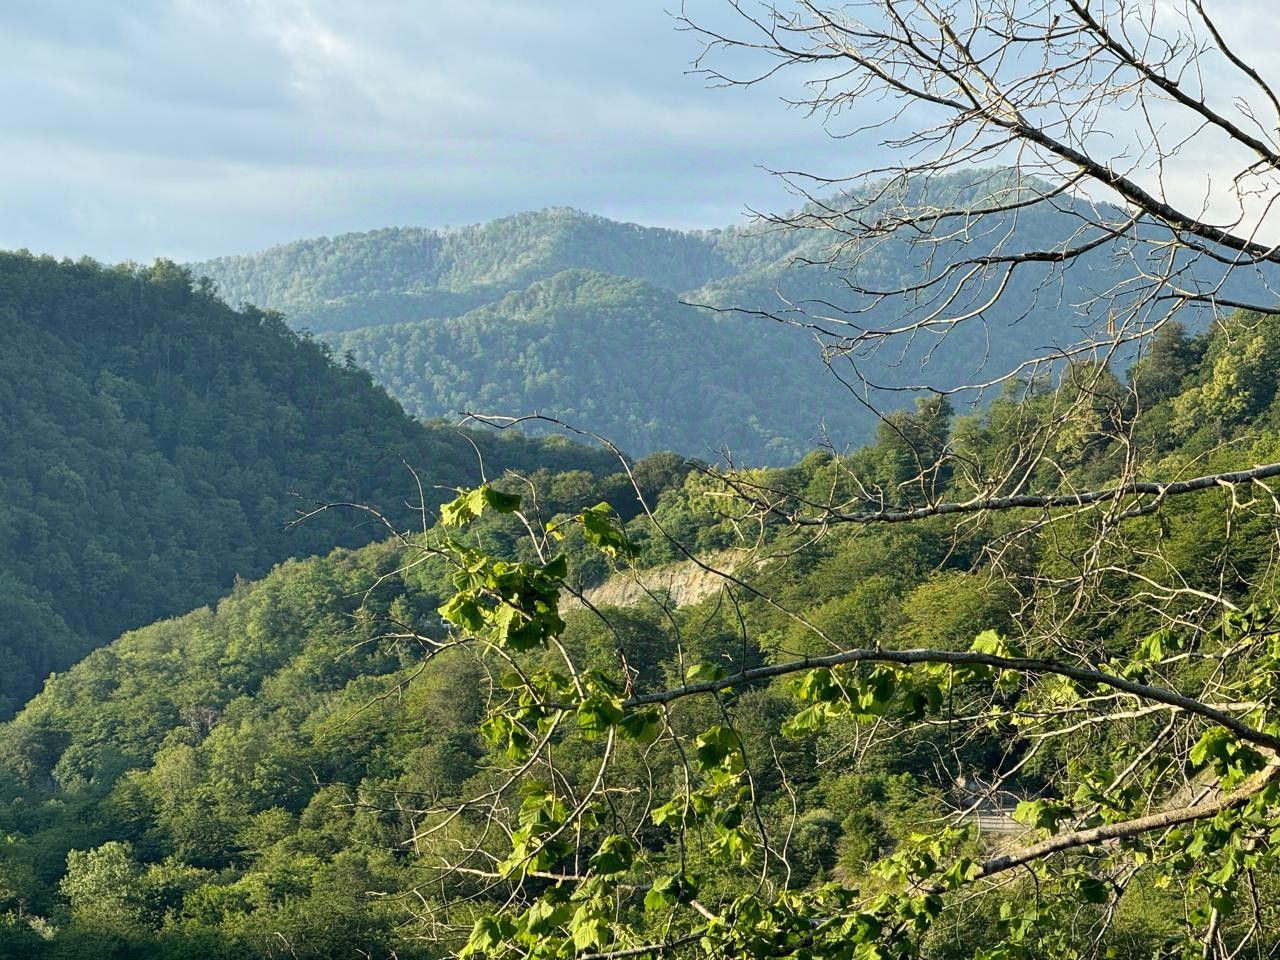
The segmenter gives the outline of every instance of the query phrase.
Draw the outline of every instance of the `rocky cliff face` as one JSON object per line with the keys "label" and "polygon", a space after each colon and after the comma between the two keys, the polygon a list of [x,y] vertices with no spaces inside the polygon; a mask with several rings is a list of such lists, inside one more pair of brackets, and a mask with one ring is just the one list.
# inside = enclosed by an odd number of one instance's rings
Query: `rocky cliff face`
{"label": "rocky cliff face", "polygon": [[[724,550],[704,558],[705,568],[690,561],[678,562],[640,571],[614,575],[602,584],[585,590],[584,597],[591,605],[623,607],[632,606],[649,598],[654,594],[665,594],[676,608],[691,605],[713,594],[725,584],[724,573],[734,573],[750,561],[746,550]],[[562,599],[567,606],[578,604],[578,600],[570,595]]]}

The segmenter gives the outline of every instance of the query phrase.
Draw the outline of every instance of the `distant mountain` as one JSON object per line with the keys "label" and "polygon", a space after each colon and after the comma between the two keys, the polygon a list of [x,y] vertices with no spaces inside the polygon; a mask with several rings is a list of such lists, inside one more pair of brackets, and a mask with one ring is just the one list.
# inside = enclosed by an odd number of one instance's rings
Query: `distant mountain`
{"label": "distant mountain", "polygon": [[333,337],[335,346],[372,372],[409,409],[425,414],[440,410],[543,411],[596,430],[626,450],[644,453],[675,447],[688,455],[715,459],[717,443],[752,461],[786,462],[818,443],[819,415],[850,406],[838,382],[813,369],[798,376],[804,360],[788,330],[737,315],[712,313],[682,304],[672,292],[643,281],[584,270],[568,270],[456,318],[364,328]]}
{"label": "distant mountain", "polygon": [[257,577],[282,559],[366,543],[383,532],[367,519],[334,510],[291,529],[285,523],[319,501],[359,501],[377,506],[402,525],[414,521],[405,505],[417,492],[405,462],[419,468],[431,498],[444,496],[434,486],[471,484],[478,478],[477,447],[491,473],[507,466],[604,469],[609,459],[574,446],[537,443],[512,435],[463,434],[444,425],[416,423],[359,368],[333,362],[328,347],[290,331],[278,316],[251,309],[235,312],[172,263],[132,269],[0,253],[0,717],[25,700],[52,670],[60,670],[124,630],[190,609],[223,595],[236,577]]}
{"label": "distant mountain", "polygon": [[[838,350],[840,336],[926,316],[937,304],[892,297],[881,302],[853,294],[847,273],[823,266],[851,224],[832,217],[811,229],[790,230],[768,225],[685,233],[617,223],[567,209],[553,209],[457,230],[394,229],[295,243],[254,255],[193,264],[194,273],[210,277],[231,302],[247,301],[283,311],[293,326],[310,329],[373,373],[412,413],[426,417],[476,410],[499,414],[548,413],[607,436],[635,455],[668,448],[698,457],[725,448],[741,462],[780,464],[800,457],[823,435],[837,445],[864,443],[873,433],[876,418],[852,394],[862,390],[861,375],[887,387],[979,383],[1017,366],[1030,352],[1049,353],[1076,343],[1085,324],[1105,322],[1106,316],[1083,317],[1084,306],[1125,276],[1117,244],[1103,244],[1064,272],[1051,262],[1020,268],[996,304],[958,327],[935,326],[912,337],[871,340],[851,356]],[[1006,251],[1063,245],[1081,227],[1070,198],[1059,198],[1059,210],[1038,206],[981,220],[932,250],[939,264],[1001,244]],[[923,253],[891,240],[864,252],[853,276],[862,288],[890,290],[912,285],[924,275]],[[940,178],[907,187],[941,204],[977,202],[1013,174],[994,171]],[[1001,280],[994,274],[968,283],[948,308],[951,316],[983,306]],[[841,379],[822,367],[821,347]]]}
{"label": "distant mountain", "polygon": [[212,277],[230,303],[248,302],[287,312],[291,325],[325,333],[382,323],[455,316],[567,269],[580,268],[641,280],[672,290],[691,289],[734,272],[732,264],[702,235],[615,222],[564,207],[506,217],[481,225],[442,231],[413,228],[395,228],[292,243],[256,255],[227,257],[192,265],[193,274]]}

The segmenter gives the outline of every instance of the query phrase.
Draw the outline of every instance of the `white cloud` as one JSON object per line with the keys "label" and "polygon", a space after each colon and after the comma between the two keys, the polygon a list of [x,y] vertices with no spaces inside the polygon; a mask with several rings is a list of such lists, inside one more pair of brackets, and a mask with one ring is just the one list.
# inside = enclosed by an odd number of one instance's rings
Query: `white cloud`
{"label": "white cloud", "polygon": [[[459,224],[547,204],[569,204],[628,219],[686,226],[728,223],[745,207],[786,204],[786,193],[758,165],[850,175],[869,160],[865,149],[833,139],[776,99],[797,77],[758,90],[712,90],[684,71],[699,48],[693,36],[676,32],[663,0],[362,0],[133,0],[128,4],[87,4],[79,0],[46,0],[36,4],[0,4],[0,94],[7,106],[0,134],[0,243],[103,258],[199,257],[256,248],[302,236],[400,223]],[[1277,19],[1266,0],[1250,0],[1230,18],[1255,51],[1274,33]],[[723,0],[694,0],[694,12],[713,17],[726,10]]]}

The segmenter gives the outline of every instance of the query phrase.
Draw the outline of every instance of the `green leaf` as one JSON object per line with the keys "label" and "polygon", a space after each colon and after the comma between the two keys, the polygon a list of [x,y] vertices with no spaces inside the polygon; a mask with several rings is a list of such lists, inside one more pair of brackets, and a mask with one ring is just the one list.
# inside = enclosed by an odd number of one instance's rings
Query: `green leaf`
{"label": "green leaf", "polygon": [[819,731],[826,726],[832,714],[832,705],[825,702],[819,702],[797,713],[782,724],[780,731],[783,736],[794,738],[803,738]]}
{"label": "green leaf", "polygon": [[989,629],[980,633],[974,640],[970,648],[972,652],[1007,658],[1016,658],[1022,656],[1022,651],[1018,650],[1011,645],[1006,638],[1000,635],[996,630]]}
{"label": "green leaf", "polygon": [[697,896],[698,882],[696,878],[687,873],[683,874],[658,875],[644,898],[645,908],[650,911],[663,910],[679,902],[686,902]]}
{"label": "green leaf", "polygon": [[484,505],[498,513],[512,513],[519,509],[522,499],[520,495],[507,493],[495,489],[486,485],[479,488],[481,499]]}
{"label": "green leaf", "polygon": [[598,874],[607,875],[614,875],[626,872],[632,865],[636,850],[635,844],[629,838],[615,834],[606,838],[598,850],[591,858],[591,864]]}
{"label": "green leaf", "polygon": [[704,770],[717,766],[731,756],[736,755],[739,749],[738,738],[732,730],[718,723],[696,737],[694,744],[694,753],[698,766]]}
{"label": "green leaf", "polygon": [[858,706],[863,715],[880,716],[885,712],[897,688],[897,674],[892,668],[876,667],[859,686]]}
{"label": "green leaf", "polygon": [[661,732],[661,715],[657,709],[630,711],[623,719],[619,726],[624,736],[643,745],[651,744],[657,740]]}
{"label": "green leaf", "polygon": [[1211,761],[1223,763],[1229,758],[1229,753],[1233,738],[1227,731],[1219,727],[1214,727],[1207,731],[1192,748],[1189,754],[1189,759],[1192,765],[1197,768],[1202,767]]}
{"label": "green leaf", "polygon": [[1037,829],[1044,829],[1052,833],[1056,831],[1059,822],[1070,817],[1072,812],[1070,806],[1062,802],[1048,799],[1040,799],[1032,801],[1019,801],[1013,814],[1013,819]]}
{"label": "green leaf", "polygon": [[541,571],[544,576],[556,581],[563,581],[567,575],[568,571],[568,561],[566,555],[560,554],[547,563]]}
{"label": "green leaf", "polygon": [[685,680],[687,684],[713,682],[723,679],[726,675],[724,668],[720,665],[708,663],[699,663],[691,666],[686,670]]}
{"label": "green leaf", "polygon": [[622,526],[612,508],[603,502],[583,511],[579,516],[583,528],[585,539],[612,560],[616,560],[620,557],[629,558],[635,556],[635,549],[630,543]]}
{"label": "green leaf", "polygon": [[578,951],[594,950],[607,945],[611,937],[611,932],[608,924],[605,919],[597,914],[584,914],[584,910],[580,908],[570,926],[574,945]]}
{"label": "green leaf", "polygon": [[709,844],[709,848],[714,855],[725,858],[741,865],[746,865],[753,858],[754,848],[749,836],[741,827],[722,829],[715,839]]}
{"label": "green leaf", "polygon": [[673,800],[652,809],[650,813],[650,817],[655,825],[660,826],[669,820],[680,815],[683,810],[683,805],[677,801]]}
{"label": "green leaf", "polygon": [[808,672],[796,686],[796,695],[803,700],[821,702],[833,701],[842,695],[842,689],[835,679],[834,672],[828,668],[819,668]]}
{"label": "green leaf", "polygon": [[1079,893],[1085,902],[1096,904],[1106,903],[1110,897],[1110,885],[1105,881],[1097,877],[1085,875],[1079,878],[1076,884]]}
{"label": "green leaf", "polygon": [[487,508],[499,513],[511,513],[518,509],[521,503],[521,496],[505,493],[486,484],[468,491],[463,491],[452,501],[441,507],[441,520],[444,525],[459,527],[481,516]]}
{"label": "green leaf", "polygon": [[514,923],[508,918],[497,916],[486,916],[477,920],[467,942],[459,953],[459,957],[465,957],[478,953],[486,953],[493,950],[516,933]]}
{"label": "green leaf", "polygon": [[717,824],[726,829],[735,829],[741,825],[744,817],[744,811],[741,804],[732,804],[721,811],[717,819]]}
{"label": "green leaf", "polygon": [[604,733],[622,721],[625,716],[619,700],[596,695],[583,700],[579,705],[577,713],[579,730],[589,736],[596,736]]}
{"label": "green leaf", "polygon": [[1169,628],[1164,627],[1146,636],[1139,642],[1135,651],[1135,658],[1143,661],[1156,662],[1161,660],[1169,653],[1178,650],[1180,646],[1178,635]]}
{"label": "green leaf", "polygon": [[472,632],[477,632],[484,628],[485,623],[484,610],[474,597],[466,593],[458,593],[453,596],[443,605],[438,608],[439,614],[445,619],[463,629]]}
{"label": "green leaf", "polygon": [[902,694],[903,713],[905,719],[914,721],[922,719],[927,715],[934,715],[940,710],[944,701],[943,692],[937,684],[926,684],[908,689]]}
{"label": "green leaf", "polygon": [[511,717],[504,714],[493,714],[481,722],[480,731],[489,742],[504,749],[505,754],[512,760],[525,760],[533,744],[533,739],[520,723]]}
{"label": "green leaf", "polygon": [[524,919],[525,930],[530,934],[537,936],[550,934],[567,921],[570,914],[570,908],[568,904],[563,902],[555,902],[545,899],[538,899],[529,909],[526,913]]}
{"label": "green leaf", "polygon": [[981,867],[970,858],[965,857],[958,860],[941,876],[941,884],[948,889],[957,889],[976,877],[981,871]]}

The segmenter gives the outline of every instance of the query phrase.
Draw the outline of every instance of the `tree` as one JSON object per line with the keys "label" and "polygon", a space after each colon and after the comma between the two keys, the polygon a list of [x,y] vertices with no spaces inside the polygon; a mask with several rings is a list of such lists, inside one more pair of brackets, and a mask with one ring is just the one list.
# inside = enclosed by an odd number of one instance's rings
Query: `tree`
{"label": "tree", "polygon": [[[443,940],[468,930],[462,955],[547,958],[682,955],[798,958],[1172,956],[1229,957],[1266,949],[1280,810],[1280,595],[1276,592],[1277,442],[1231,432],[1274,400],[1272,385],[1249,380],[1280,306],[1253,277],[1280,261],[1257,230],[1277,187],[1279,99],[1197,0],[1177,5],[1108,0],[877,0],[838,9],[803,0],[785,7],[728,2],[744,34],[683,21],[708,42],[700,66],[715,82],[750,85],[791,69],[804,77],[799,104],[833,124],[863,101],[887,104],[888,115],[851,132],[887,130],[891,165],[861,180],[790,174],[809,204],[779,224],[835,238],[820,265],[839,272],[847,300],[788,304],[772,318],[812,329],[833,369],[869,404],[878,395],[859,365],[866,352],[923,340],[931,357],[1010,294],[1047,297],[1062,270],[1092,266],[1103,247],[1118,253],[1092,301],[1063,307],[1062,340],[967,385],[928,388],[960,400],[1003,383],[1005,394],[943,436],[946,415],[887,415],[878,450],[830,461],[826,495],[783,474],[715,474],[724,510],[784,559],[843,529],[919,524],[967,560],[949,576],[984,577],[1009,598],[999,630],[974,622],[968,644],[899,645],[892,618],[843,640],[747,575],[722,569],[725,608],[736,611],[740,648],[646,686],[623,654],[614,670],[583,669],[562,641],[560,529],[531,524],[526,563],[492,558],[458,535],[434,546],[455,562],[457,593],[441,610],[457,629],[449,644],[480,647],[495,689],[483,728],[499,756],[483,791],[469,801],[423,812],[414,844],[439,862],[430,885],[458,884],[449,908],[427,914]],[[1210,374],[1162,420],[1191,436],[1226,394],[1234,398],[1200,446],[1173,452],[1167,434],[1147,431],[1141,375],[1123,384],[1112,369],[1198,311],[1242,308],[1258,312],[1222,322]],[[1220,156],[1244,158],[1224,193],[1234,210],[1165,189],[1172,169],[1201,138],[1216,138]],[[853,767],[816,808],[812,770],[827,757],[870,758],[886,742],[932,744],[935,774]],[[596,507],[576,514],[585,537],[616,563],[632,549],[616,517]],[[892,809],[836,869],[821,841],[877,803]],[[518,512],[519,502],[488,487],[462,494],[442,515],[455,528],[488,511]],[[1051,247],[1019,248],[1016,222],[1052,210],[1076,226]],[[980,835],[981,816],[1015,788],[1017,840],[996,848]],[[859,285],[859,264],[888,255],[904,260],[904,283],[891,291]],[[721,52],[765,61],[741,76],[714,62]],[[792,656],[779,622],[827,652]],[[1112,142],[1104,134],[1117,116],[1137,132]],[[833,812],[851,794],[862,797],[860,811]]]}
{"label": "tree", "polygon": [[141,889],[142,868],[133,858],[131,844],[112,841],[95,849],[86,851],[73,850],[68,854],[67,872],[60,885],[60,890],[69,902],[72,919],[79,925],[99,932],[104,936],[126,936],[137,931],[143,925],[145,909]]}

